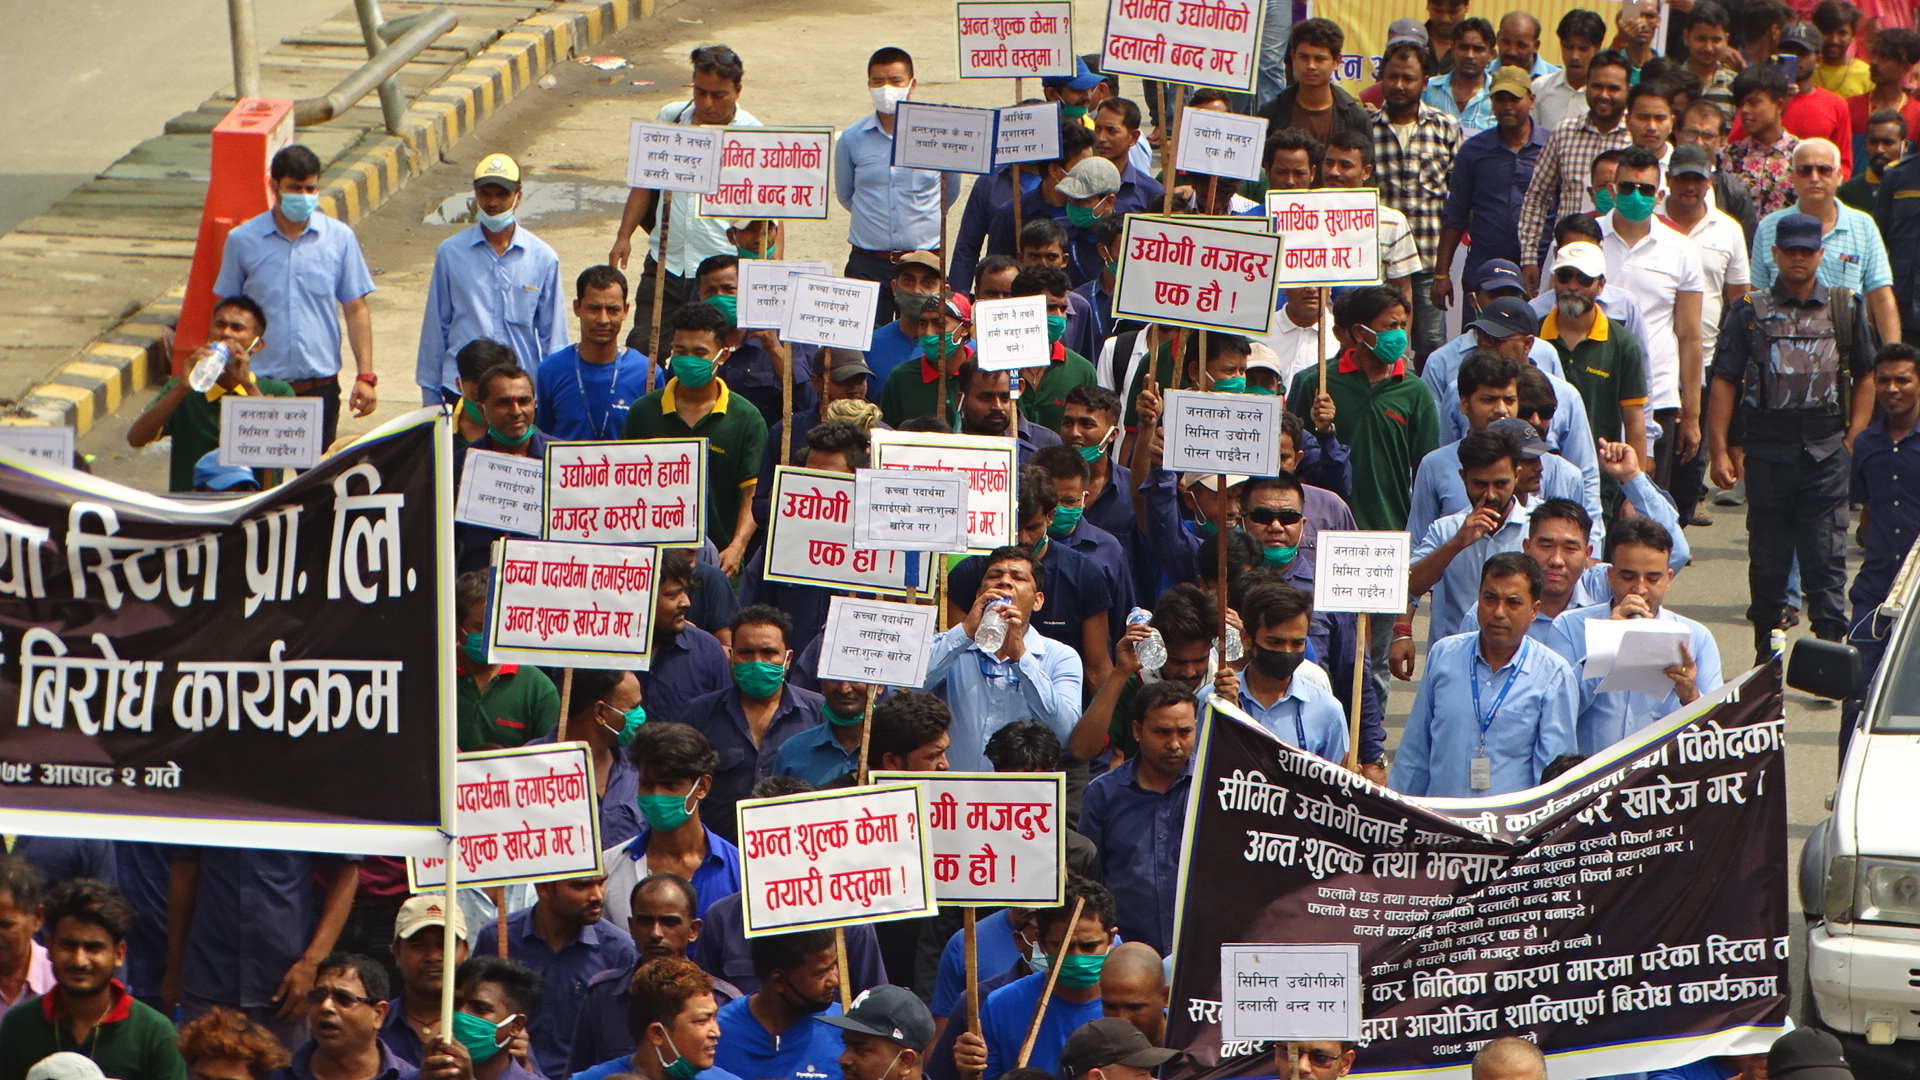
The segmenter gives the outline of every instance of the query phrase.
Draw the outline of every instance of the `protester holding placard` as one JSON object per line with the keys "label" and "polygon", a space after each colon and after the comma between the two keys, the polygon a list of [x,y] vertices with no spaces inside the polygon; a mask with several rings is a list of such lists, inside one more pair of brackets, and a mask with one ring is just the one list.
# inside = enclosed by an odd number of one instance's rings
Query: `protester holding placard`
{"label": "protester holding placard", "polygon": [[1074,387],[1096,384],[1096,374],[1090,362],[1063,344],[1068,322],[1070,280],[1064,272],[1050,267],[1028,267],[1020,272],[1012,284],[1011,295],[1015,297],[1042,296],[1046,298],[1047,335],[1051,361],[1046,368],[1021,368],[1021,415],[1023,420],[1057,432],[1063,417],[1065,397]]}
{"label": "protester holding placard", "polygon": [[880,402],[884,387],[895,369],[922,354],[922,336],[930,306],[937,307],[946,279],[937,254],[927,251],[916,251],[901,257],[894,265],[892,280],[888,288],[893,306],[894,319],[876,327],[864,358],[872,372],[867,391],[870,400]]}
{"label": "protester holding placard", "polygon": [[1100,883],[1070,876],[1066,885],[1064,906],[1039,910],[1034,973],[996,990],[986,999],[980,1011],[983,1036],[964,1032],[956,1039],[954,1056],[961,1080],[994,1080],[1012,1069],[1037,1010],[1052,966],[1060,966],[1027,1066],[1045,1072],[1054,1072],[1068,1037],[1080,1026],[1100,1016],[1098,978],[1117,927],[1113,895]]}
{"label": "protester holding placard", "polygon": [[[464,915],[457,904],[448,915],[443,894],[422,893],[410,897],[402,904],[395,921],[390,950],[400,977],[400,994],[390,1001],[380,1032],[381,1041],[399,1058],[418,1069],[439,1026],[442,983],[448,967],[466,962],[470,937]],[[454,940],[452,964],[447,963],[446,931],[450,922]]]}
{"label": "protester holding placard", "polygon": [[770,429],[784,418],[781,378],[792,378],[792,408],[796,410],[815,409],[820,401],[812,378],[818,347],[810,344],[787,344],[781,340],[777,329],[748,330],[738,324],[738,256],[727,254],[707,257],[695,271],[695,297],[718,308],[726,318],[730,328],[722,343],[729,351],[716,370],[732,392],[756,405]]}
{"label": "protester holding placard", "polygon": [[485,627],[489,582],[487,571],[477,570],[461,574],[456,583],[455,600],[458,630],[456,655],[459,746],[464,751],[520,746],[555,729],[560,708],[559,695],[551,680],[538,667],[488,663]]}
{"label": "protester holding placard", "polygon": [[828,787],[859,771],[861,755],[861,733],[868,696],[883,691],[882,687],[839,679],[819,678],[816,685],[824,700],[821,711],[825,723],[792,736],[779,748],[775,775],[799,777],[814,788]]}
{"label": "protester holding placard", "polygon": [[168,380],[154,400],[127,430],[127,444],[138,450],[162,437],[171,436],[169,491],[182,492],[194,490],[193,474],[196,462],[219,445],[221,419],[217,399],[229,393],[247,396],[293,396],[292,386],[280,380],[253,376],[248,362],[267,330],[267,315],[255,301],[243,295],[222,299],[212,312],[208,343],[187,360],[189,370],[224,348],[227,359],[215,385],[204,392],[192,389],[187,378],[176,376]]}
{"label": "protester holding placard", "polygon": [[[486,433],[467,448],[544,462],[551,439],[535,425],[537,406],[534,377],[516,364],[489,368],[473,383],[486,426]],[[504,530],[460,522],[455,525],[456,567],[464,572],[480,569],[488,564],[494,542],[506,534]],[[466,460],[464,454],[454,459],[455,486],[457,490]]]}
{"label": "protester holding placard", "polygon": [[879,401],[884,421],[896,428],[911,419],[924,416],[942,419],[940,404],[943,386],[946,394],[947,416],[951,416],[960,395],[954,375],[974,355],[970,344],[972,311],[970,300],[955,292],[942,299],[928,298],[918,319],[918,357],[909,356],[892,369],[885,378]]}
{"label": "protester holding placard", "polygon": [[[628,932],[604,918],[605,876],[536,883],[537,903],[508,916],[504,923],[509,956],[539,973],[545,996],[544,1006],[528,1023],[533,1058],[543,1075],[556,1075],[565,1069],[570,1041],[587,982],[597,972],[634,963],[638,956]],[[497,955],[501,926],[491,922],[482,927],[474,946],[475,955]]]}
{"label": "protester holding placard", "polygon": [[1145,942],[1162,954],[1171,948],[1179,874],[1182,827],[1191,785],[1191,760],[1198,717],[1194,698],[1185,687],[1172,683],[1156,683],[1142,688],[1132,701],[1131,727],[1138,752],[1117,768],[1092,779],[1084,796],[1078,828],[1098,849],[1122,937]]}
{"label": "protester holding placard", "polygon": [[610,440],[620,437],[629,407],[657,385],[665,384],[665,371],[648,357],[624,345],[621,330],[631,309],[627,278],[612,266],[587,267],[576,279],[576,297],[571,308],[580,325],[581,341],[546,357],[537,367],[535,427],[559,440]]}

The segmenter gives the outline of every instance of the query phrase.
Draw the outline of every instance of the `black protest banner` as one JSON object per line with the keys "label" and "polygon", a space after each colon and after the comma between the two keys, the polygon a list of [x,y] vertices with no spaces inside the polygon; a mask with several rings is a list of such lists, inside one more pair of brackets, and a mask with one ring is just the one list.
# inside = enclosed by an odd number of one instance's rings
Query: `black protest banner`
{"label": "black protest banner", "polygon": [[1278,995],[1251,976],[1223,989],[1221,946],[1234,943],[1359,943],[1365,993],[1356,1076],[1462,1076],[1478,1047],[1501,1035],[1531,1039],[1572,1075],[1594,1076],[1675,1066],[1715,1054],[1764,1050],[1786,1017],[1787,889],[1783,733],[1778,666],[1753,671],[1739,685],[1602,753],[1552,784],[1519,795],[1475,800],[1412,801],[1280,742],[1258,726],[1213,712],[1194,768],[1167,1045],[1191,1049],[1172,1080],[1272,1074],[1270,1045],[1249,1040],[1223,1043],[1220,1018],[1232,1000],[1253,1029]]}
{"label": "black protest banner", "polygon": [[0,817],[9,832],[387,854],[443,855],[453,755],[448,437],[435,413],[422,410],[396,420],[279,488],[233,501],[158,497],[9,453],[0,462],[0,718],[0,790]]}

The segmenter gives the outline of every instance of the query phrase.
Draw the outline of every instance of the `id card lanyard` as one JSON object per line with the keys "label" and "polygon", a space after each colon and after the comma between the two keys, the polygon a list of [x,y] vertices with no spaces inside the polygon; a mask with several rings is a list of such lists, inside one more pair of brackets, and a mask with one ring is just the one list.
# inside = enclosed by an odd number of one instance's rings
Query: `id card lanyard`
{"label": "id card lanyard", "polygon": [[1523,638],[1520,650],[1512,662],[1512,670],[1493,702],[1491,710],[1483,713],[1477,675],[1473,670],[1473,660],[1480,658],[1476,649],[1469,663],[1469,680],[1479,737],[1477,755],[1470,763],[1470,786],[1475,790],[1489,790],[1491,786],[1491,760],[1487,755],[1485,739],[1492,723],[1517,680],[1531,644],[1531,639]]}

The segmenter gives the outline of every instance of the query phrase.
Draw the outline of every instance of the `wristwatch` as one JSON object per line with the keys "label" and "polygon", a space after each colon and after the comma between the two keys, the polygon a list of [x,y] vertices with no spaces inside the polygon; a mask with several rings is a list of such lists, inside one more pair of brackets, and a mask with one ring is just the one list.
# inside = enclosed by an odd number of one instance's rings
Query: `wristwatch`
{"label": "wristwatch", "polygon": [[377,374],[372,372],[364,372],[358,374],[356,378],[357,382],[365,383],[371,387],[377,388],[378,378]]}

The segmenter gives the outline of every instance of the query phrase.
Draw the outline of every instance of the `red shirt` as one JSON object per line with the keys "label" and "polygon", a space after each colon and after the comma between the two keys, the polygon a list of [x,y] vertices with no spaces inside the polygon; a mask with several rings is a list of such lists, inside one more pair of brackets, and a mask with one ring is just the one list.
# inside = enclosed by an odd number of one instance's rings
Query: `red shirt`
{"label": "red shirt", "polygon": [[[1865,136],[1868,120],[1873,110],[1870,101],[1872,94],[1870,92],[1847,99],[1850,114],[1851,130],[1854,135]],[[1910,132],[1920,132],[1920,100],[1908,98],[1899,110],[1905,119]]]}
{"label": "red shirt", "polygon": [[[1798,94],[1789,100],[1784,110],[1783,125],[1787,132],[1801,139],[1824,138],[1834,143],[1839,150],[1843,176],[1850,176],[1853,170],[1852,119],[1847,100],[1829,91],[1816,88],[1804,94]],[[1729,139],[1737,143],[1745,138],[1743,125],[1737,118]]]}

